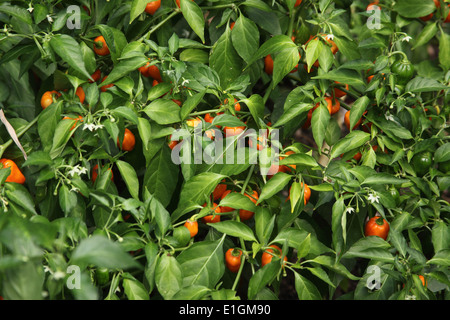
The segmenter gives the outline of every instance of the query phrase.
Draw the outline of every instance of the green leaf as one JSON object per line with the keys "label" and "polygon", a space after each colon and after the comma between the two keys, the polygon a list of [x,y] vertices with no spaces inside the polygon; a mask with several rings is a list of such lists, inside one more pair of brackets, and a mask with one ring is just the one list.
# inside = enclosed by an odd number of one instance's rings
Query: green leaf
{"label": "green leaf", "polygon": [[211,172],[204,172],[194,176],[183,184],[180,194],[180,198],[177,209],[172,215],[172,222],[176,221],[179,217],[186,213],[202,206],[206,201],[206,197],[211,194],[219,182],[227,176]]}
{"label": "green leaf", "polygon": [[30,154],[27,159],[23,164],[23,166],[34,166],[34,165],[38,166],[43,165],[41,166],[50,165],[54,164],[48,153],[44,151],[39,151],[39,150]]}
{"label": "green leaf", "polygon": [[77,196],[75,192],[70,190],[68,186],[66,185],[62,185],[58,192],[59,202],[59,204],[61,208],[66,215],[69,215],[71,210],[75,208],[77,203]]}
{"label": "green leaf", "polygon": [[130,17],[129,22],[130,24],[139,16],[143,13],[146,7],[147,3],[151,2],[153,0],[133,0],[131,4],[130,13]]}
{"label": "green leaf", "polygon": [[202,90],[202,91],[193,95],[188,97],[181,106],[180,115],[181,120],[182,120],[186,119],[191,112],[195,109],[202,100],[206,92],[206,90]]}
{"label": "green leaf", "polygon": [[223,114],[216,116],[211,124],[211,127],[218,126],[236,127],[239,126],[246,126],[246,124],[237,118],[237,117],[230,114]]}
{"label": "green leaf", "polygon": [[202,298],[211,292],[211,289],[204,286],[198,285],[192,285],[192,286],[181,288],[172,298],[172,300],[202,300]]}
{"label": "green leaf", "polygon": [[335,257],[324,255],[320,255],[310,261],[313,263],[316,263],[326,267],[335,272],[346,277],[351,280],[359,280],[359,277],[355,276],[351,273],[348,270],[342,263],[338,262],[336,262]]}
{"label": "green leaf", "polygon": [[445,70],[449,70],[450,68],[450,35],[441,29],[441,35],[439,39],[439,61],[444,71]]}
{"label": "green leaf", "polygon": [[288,184],[292,177],[291,175],[283,172],[277,172],[262,188],[261,193],[258,200],[256,204],[258,204],[267,199],[268,199],[279,192],[280,191]]}
{"label": "green leaf", "polygon": [[[12,268],[8,268],[3,273],[5,278],[2,282],[2,294],[6,300],[43,300],[42,292],[44,289],[45,274],[41,264],[40,266],[35,262],[29,260],[27,261],[21,261],[21,263]],[[6,256],[1,259],[7,259]]]}
{"label": "green leaf", "polygon": [[434,161],[438,163],[441,162],[445,162],[450,160],[450,143],[448,142],[444,144],[437,148],[434,154]]}
{"label": "green leaf", "polygon": [[428,23],[423,29],[420,33],[416,40],[414,46],[412,47],[412,51],[419,47],[426,44],[436,35],[438,28],[436,23]]}
{"label": "green leaf", "polygon": [[[301,247],[303,242],[308,236],[310,233],[302,229],[292,228],[294,227],[289,227],[281,230],[276,236],[270,243],[283,243],[287,241],[288,246],[297,249]],[[310,248],[310,253],[316,255],[333,252],[332,250],[324,245],[323,243],[318,240],[315,236],[311,235]]]}
{"label": "green leaf", "polygon": [[121,118],[124,118],[136,125],[138,124],[138,117],[135,111],[129,107],[121,106],[123,107],[119,107],[110,110],[111,114],[112,114]]}
{"label": "green leaf", "polygon": [[133,301],[136,300],[148,300],[150,299],[146,289],[142,283],[135,279],[130,276],[129,275],[130,279],[126,276],[124,276],[122,283],[123,285],[125,294],[129,300]]}
{"label": "green leaf", "polygon": [[142,56],[135,57],[127,59],[121,60],[116,64],[105,80],[98,84],[99,87],[111,84],[127,75],[131,72],[146,64],[148,61],[146,57],[142,53]]}
{"label": "green leaf", "polygon": [[152,102],[143,110],[149,117],[151,119],[161,125],[176,123],[181,121],[180,114],[180,107],[176,103],[171,100],[161,99],[157,99]]}
{"label": "green leaf", "polygon": [[180,0],[180,8],[183,15],[189,25],[195,33],[199,36],[203,43],[205,43],[204,32],[205,21],[203,13],[201,9],[194,1],[184,0]]}
{"label": "green leaf", "polygon": [[65,34],[53,36],[50,41],[50,45],[54,52],[64,60],[67,64],[78,72],[86,77],[85,80],[90,79],[90,75],[86,69],[84,62],[81,48],[79,44],[75,39],[70,36]]}
{"label": "green leaf", "polygon": [[283,126],[285,124],[291,120],[301,115],[308,113],[309,110],[313,108],[313,104],[304,103],[300,103],[294,105],[287,109],[285,109],[283,114],[281,115],[273,126],[274,128]]}
{"label": "green leaf", "polygon": [[305,268],[312,273],[315,276],[327,283],[330,287],[335,288],[336,288],[336,285],[333,283],[328,275],[328,273],[320,267],[318,266],[316,266],[312,268],[308,267]]}
{"label": "green leaf", "polygon": [[346,219],[344,218],[347,215],[343,197],[341,197],[332,205],[332,238],[333,246],[337,253],[341,255],[345,245],[346,241],[346,223]]}
{"label": "green leaf", "polygon": [[313,136],[319,150],[321,150],[324,142],[326,130],[328,126],[330,119],[330,114],[327,107],[321,103],[318,108],[316,108],[312,114],[311,124]]}
{"label": "green leaf", "polygon": [[18,19],[30,26],[34,23],[33,22],[30,13],[25,9],[18,6],[12,6],[8,3],[3,3],[0,7],[0,12],[2,12]]}
{"label": "green leaf", "polygon": [[318,37],[315,38],[309,42],[306,48],[306,61],[308,68],[307,72],[310,72],[311,68],[320,55],[322,50],[324,46],[322,42]]}
{"label": "green leaf", "polygon": [[311,78],[314,79],[324,79],[334,81],[336,81],[340,83],[348,84],[350,86],[354,86],[356,87],[364,85],[364,83],[360,75],[357,71],[343,68],[338,68],[340,69],[333,69],[330,71],[326,73],[313,77]]}
{"label": "green leaf", "polygon": [[390,241],[392,244],[398,251],[402,257],[405,257],[407,253],[407,249],[408,245],[405,238],[402,233],[392,228],[389,232],[389,237]]}
{"label": "green leaf", "polygon": [[53,160],[60,155],[63,150],[73,134],[75,130],[72,131],[73,121],[69,119],[65,119],[67,120],[62,120],[58,123],[54,132],[53,140],[52,145],[50,152],[50,156]]}
{"label": "green leaf", "polygon": [[133,198],[135,199],[139,199],[139,183],[136,172],[132,165],[125,161],[121,160],[117,160],[116,164],[123,179],[124,180],[128,190]]}
{"label": "green leaf", "polygon": [[[361,55],[358,49],[357,43],[354,41],[345,37],[335,36],[333,39],[343,56],[345,57],[349,60],[356,60],[361,59]],[[339,80],[335,80],[340,82],[342,82]]]}
{"label": "green leaf", "polygon": [[297,292],[299,300],[322,300],[321,294],[320,293],[316,286],[310,281],[304,277],[299,274],[298,272],[294,272],[295,278],[295,288]]}
{"label": "green leaf", "polygon": [[[157,263],[159,259],[159,247],[156,243],[152,242],[148,242],[144,247],[145,257],[147,261],[145,265],[144,271],[145,277],[146,282],[149,288],[148,292],[151,293],[153,290],[155,286],[155,272]],[[190,238],[190,233],[189,236]]]}
{"label": "green leaf", "polygon": [[253,300],[260,291],[274,280],[281,268],[281,264],[279,262],[280,259],[278,257],[274,257],[271,262],[267,264],[263,267],[257,270],[250,279],[248,287],[248,299]]}
{"label": "green leaf", "polygon": [[296,153],[288,156],[280,161],[280,165],[294,165],[304,167],[317,167],[319,166],[316,160],[311,156],[307,154],[303,153]]}
{"label": "green leaf", "polygon": [[[289,190],[289,199],[291,207],[291,212],[292,214],[295,210],[296,212],[297,204],[300,200],[304,199],[304,190],[302,190],[302,184],[298,181],[294,181],[291,186]],[[302,206],[300,206],[301,210]]]}
{"label": "green leaf", "polygon": [[328,72],[332,66],[335,58],[329,46],[323,46],[323,48],[318,58],[319,63],[320,67],[323,71]]}
{"label": "green leaf", "polygon": [[449,227],[445,222],[441,221],[437,221],[431,231],[432,239],[433,246],[436,253],[442,250],[449,249],[450,247],[450,231]]}
{"label": "green leaf", "polygon": [[111,269],[120,269],[139,268],[140,266],[129,254],[124,251],[120,245],[103,236],[94,235],[90,237],[82,240],[74,250],[71,256],[70,263],[76,265],[84,265],[86,266],[92,264],[96,266]]}
{"label": "green leaf", "polygon": [[370,140],[370,134],[358,130],[356,130],[351,132],[343,138],[334,145],[330,154],[330,159],[333,159],[344,153],[362,146],[365,143]]}
{"label": "green leaf", "polygon": [[285,49],[278,52],[275,57],[274,60],[273,76],[272,85],[273,88],[287,75],[298,65],[300,58],[299,53],[297,47],[290,47]]}
{"label": "green leaf", "polygon": [[180,254],[177,259],[183,272],[183,287],[194,285],[201,285],[213,289],[223,276],[225,269],[224,259],[223,244],[225,237],[223,237],[215,241],[206,241],[196,242],[191,246]]}
{"label": "green leaf", "polygon": [[207,224],[220,232],[233,237],[241,238],[248,241],[257,241],[253,233],[252,229],[242,222],[235,221],[231,220],[227,220],[219,222]]}
{"label": "green leaf", "polygon": [[305,257],[310,252],[311,242],[311,234],[307,234],[309,235],[299,244],[297,255],[299,259]]}
{"label": "green leaf", "polygon": [[183,286],[183,271],[182,267],[175,257],[169,254],[165,253],[159,257],[158,261],[156,265],[155,274],[155,283],[158,291],[165,300],[170,300]]}
{"label": "green leaf", "polygon": [[241,14],[236,21],[233,29],[231,32],[231,36],[234,48],[242,59],[246,62],[250,62],[251,58],[259,48],[259,30],[255,23]]}
{"label": "green leaf", "polygon": [[449,267],[450,265],[450,249],[444,249],[435,253],[435,254],[431,259],[427,261],[427,264],[431,264],[438,265],[446,267]]}
{"label": "green leaf", "polygon": [[231,37],[231,33],[229,27],[217,41],[214,45],[212,49],[210,54],[209,63],[210,67],[216,71],[220,78],[220,82],[222,87],[226,88],[231,82],[241,74],[241,69],[242,65],[241,60],[233,45]]}
{"label": "green leaf", "polygon": [[157,230],[158,232],[158,236],[164,238],[166,232],[171,228],[171,224],[170,215],[169,213],[164,207],[158,199],[152,196],[149,201],[149,208],[153,218],[158,228]]}
{"label": "green leaf", "polygon": [[405,183],[409,180],[395,177],[395,176],[388,173],[380,172],[375,174],[374,174],[367,177],[360,183],[363,184],[370,184],[368,185],[374,184],[378,185],[399,184]]}
{"label": "green leaf", "polygon": [[395,4],[393,8],[397,12],[401,15],[407,18],[418,18],[426,16],[431,13],[435,11],[436,9],[434,2],[430,1],[414,0],[398,0]]}
{"label": "green leaf", "polygon": [[264,112],[265,108],[264,104],[263,99],[259,94],[254,94],[247,99],[240,100],[240,102],[244,103],[250,111],[251,114],[256,123],[259,123],[259,119],[262,119],[264,116]]}
{"label": "green leaf", "polygon": [[261,0],[247,0],[242,3],[242,4],[247,6],[259,9],[267,12],[271,12],[272,10],[270,6]]}
{"label": "green leaf", "polygon": [[231,192],[222,199],[221,200],[219,204],[220,207],[230,207],[236,209],[240,209],[249,210],[247,211],[255,212],[256,208],[255,204],[246,196],[240,193],[235,192]]}
{"label": "green leaf", "polygon": [[290,48],[297,48],[295,44],[288,36],[284,35],[275,35],[261,45],[260,47],[253,56],[251,60],[247,64],[247,68],[256,61],[270,54],[273,54],[282,50]]}
{"label": "green leaf", "polygon": [[351,109],[350,110],[350,117],[349,115],[350,123],[350,130],[351,132],[357,122],[361,119],[369,104],[370,100],[367,96],[362,96],[355,101]]}
{"label": "green leaf", "polygon": [[410,92],[414,93],[423,92],[437,91],[444,90],[448,90],[448,87],[447,87],[436,80],[417,76],[417,77],[413,78],[410,82],[408,82],[405,88],[405,92]]}
{"label": "green leaf", "polygon": [[207,52],[201,49],[197,49],[191,48],[190,49],[186,49],[181,52],[180,55],[180,61],[188,61],[202,63],[208,63],[209,59],[209,56]]}
{"label": "green leaf", "polygon": [[373,259],[377,261],[381,261],[391,263],[394,261],[394,257],[389,251],[390,246],[388,242],[379,237],[375,236],[369,236],[360,239],[356,242],[344,253],[343,258],[354,258],[356,257],[368,259]]}
{"label": "green leaf", "polygon": [[[110,51],[111,58],[114,64],[116,64],[121,56],[122,52],[128,43],[126,38],[122,31],[116,28],[103,24],[95,24],[95,28],[99,29],[100,32],[104,37],[108,47]],[[136,46],[135,48],[132,44],[131,47],[135,52]],[[114,5],[114,1],[112,4]]]}
{"label": "green leaf", "polygon": [[150,161],[144,176],[143,187],[143,191],[147,190],[161,202],[164,207],[165,207],[169,204],[177,184],[179,169],[176,164],[175,165],[171,159],[171,153],[169,148],[165,148],[163,147]]}
{"label": "green leaf", "polygon": [[259,241],[261,244],[265,245],[269,239],[274,227],[276,215],[272,215],[269,209],[265,207],[261,207],[257,206],[254,217],[255,223],[255,231]]}

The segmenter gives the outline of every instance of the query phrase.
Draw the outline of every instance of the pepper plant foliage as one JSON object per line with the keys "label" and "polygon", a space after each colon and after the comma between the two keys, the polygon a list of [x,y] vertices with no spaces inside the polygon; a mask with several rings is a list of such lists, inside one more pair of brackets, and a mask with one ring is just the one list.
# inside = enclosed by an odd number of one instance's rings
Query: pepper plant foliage
{"label": "pepper plant foliage", "polygon": [[[24,184],[6,181],[11,168],[0,169],[0,295],[5,299],[277,299],[288,296],[300,299],[448,299],[450,254],[449,205],[448,201],[450,149],[448,138],[450,58],[449,9],[447,2],[422,0],[375,1],[377,8],[366,12],[369,1],[327,0],[194,0],[163,0],[154,14],[145,13],[148,0],[71,0],[1,1],[0,12],[0,104],[3,111],[0,152],[2,157],[14,160],[27,179]],[[260,148],[282,161],[276,174],[261,175],[262,162],[195,161],[194,155],[216,142],[226,126],[279,132],[279,142]],[[216,128],[217,140],[210,140],[211,135],[193,135],[171,150],[170,139],[180,128],[194,134],[194,121],[201,121],[203,132]],[[379,214],[390,226],[388,237],[366,236],[364,230],[367,219]],[[235,273],[226,268],[225,253],[231,247],[243,251],[240,269]],[[179,146],[191,140],[191,153],[182,154],[192,161],[177,163],[172,156]],[[241,135],[227,136],[222,158],[236,148]],[[96,37],[103,36],[110,53],[100,56],[94,51]],[[121,148],[126,127],[136,138],[130,152]],[[262,266],[261,255],[273,244],[279,246],[270,263]],[[41,106],[41,96],[52,89],[59,93],[44,110]],[[190,219],[198,222],[198,232],[193,238],[184,223]],[[157,68],[162,79],[139,70],[148,64]],[[230,195],[212,198],[219,185],[225,185]],[[220,222],[204,223],[203,216],[220,215]],[[240,219],[239,210],[255,212],[248,220]],[[338,109],[335,114],[327,104],[327,96]],[[214,204],[229,209],[214,214]],[[269,54],[273,60],[272,70],[265,63]],[[349,123],[346,127],[343,116],[349,109]],[[101,71],[101,78],[93,79],[95,70]],[[75,91],[83,88],[83,100]],[[259,199],[249,197],[256,190]],[[306,198],[306,184],[311,190]]]}

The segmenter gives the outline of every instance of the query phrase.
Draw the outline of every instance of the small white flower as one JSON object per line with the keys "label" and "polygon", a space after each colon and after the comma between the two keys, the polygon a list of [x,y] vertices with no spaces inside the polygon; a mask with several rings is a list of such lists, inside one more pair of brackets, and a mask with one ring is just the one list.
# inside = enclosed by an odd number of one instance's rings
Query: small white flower
{"label": "small white flower", "polygon": [[370,195],[369,193],[368,200],[372,202],[370,203],[375,203],[373,202],[379,203],[379,196],[378,196],[373,193],[371,193]]}
{"label": "small white flower", "polygon": [[79,175],[87,173],[87,168],[83,167],[79,166],[81,165],[77,165],[71,169],[68,173],[68,175],[71,175],[73,177],[75,174]]}
{"label": "small white flower", "polygon": [[400,40],[403,42],[404,41],[408,42],[413,38],[408,35],[404,37]]}
{"label": "small white flower", "polygon": [[33,12],[34,8],[33,8],[31,3],[29,3],[29,6],[27,10],[31,13]]}
{"label": "small white flower", "polygon": [[184,86],[187,84],[189,84],[189,80],[185,79],[184,79],[181,85]]}
{"label": "small white flower", "polygon": [[47,272],[51,274],[53,273],[49,267],[48,266],[44,266],[43,268],[45,273],[46,272]]}
{"label": "small white flower", "polygon": [[97,124],[95,125],[94,126],[94,130],[101,129],[105,126],[101,124]]}
{"label": "small white flower", "polygon": [[53,277],[55,280],[64,279],[65,277],[65,273],[62,271],[56,271],[53,275]]}
{"label": "small white flower", "polygon": [[168,71],[164,71],[168,76],[172,75],[175,71],[176,70],[166,70]]}
{"label": "small white flower", "polygon": [[325,38],[327,39],[325,40],[333,40],[334,39],[334,35],[332,34],[327,34]]}
{"label": "small white flower", "polygon": [[49,15],[46,16],[46,17],[49,23],[52,23],[53,21],[52,17]]}
{"label": "small white flower", "polygon": [[355,212],[355,209],[353,207],[349,207],[346,209],[346,213],[352,214],[351,213]]}
{"label": "small white flower", "polygon": [[386,120],[390,121],[394,121],[395,120],[393,116],[394,115],[389,114],[385,114],[385,116]]}
{"label": "small white flower", "polygon": [[91,133],[94,129],[95,131],[96,125],[92,123],[85,123],[83,127],[83,130],[86,130],[87,129],[91,131]]}
{"label": "small white flower", "polygon": [[405,298],[405,300],[416,300],[416,296],[414,295],[406,295]]}

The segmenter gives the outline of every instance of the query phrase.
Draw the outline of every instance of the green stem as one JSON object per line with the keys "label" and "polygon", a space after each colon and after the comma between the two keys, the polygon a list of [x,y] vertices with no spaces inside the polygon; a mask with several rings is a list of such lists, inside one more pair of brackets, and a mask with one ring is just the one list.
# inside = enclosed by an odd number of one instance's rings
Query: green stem
{"label": "green stem", "polygon": [[243,186],[242,187],[241,194],[244,194],[247,186],[251,177],[252,176],[255,165],[256,164],[252,164],[252,166],[251,166],[245,181],[244,182]]}
{"label": "green stem", "polygon": [[272,92],[273,80],[272,82],[271,80],[270,85],[266,90],[266,92],[263,98],[263,103],[265,104],[267,101],[269,97],[271,92]]}
{"label": "green stem", "polygon": [[340,101],[340,105],[343,107],[345,108],[343,109],[350,110],[351,108],[351,107],[343,101]]}
{"label": "green stem", "polygon": [[[244,194],[247,186],[253,173],[254,168],[256,164],[252,164],[242,187],[241,194]],[[232,290],[235,290],[236,287],[239,282],[239,281],[242,271],[245,259],[244,258],[243,260],[241,255],[241,265],[233,285]],[[242,252],[246,252],[245,243],[242,237],[239,237],[240,244]],[[238,221],[240,221],[239,214],[237,214],[236,217]]]}
{"label": "green stem", "polygon": [[339,86],[339,90],[340,90],[346,93],[356,99],[360,98],[361,97],[356,94],[348,90],[344,87],[343,86]]}
{"label": "green stem", "polygon": [[242,253],[241,258],[241,264],[237,274],[235,280],[231,289],[231,290],[235,291],[237,286],[239,282],[240,277],[243,269],[243,267],[245,263],[245,259],[243,257],[244,253]]}
{"label": "green stem", "polygon": [[292,12],[290,12],[290,17],[288,29],[288,33],[287,34],[290,39],[292,36],[294,22],[296,15],[297,10],[294,8]]}
{"label": "green stem", "polygon": [[213,6],[209,6],[201,7],[202,10],[211,10],[227,8],[232,8],[236,6],[233,2],[232,4],[225,4]]}
{"label": "green stem", "polygon": [[176,10],[173,12],[164,19],[159,23],[154,26],[143,36],[138,40],[138,42],[142,42],[143,40],[147,40],[151,37],[149,36],[158,29],[168,21],[174,17],[181,12],[180,10]]}
{"label": "green stem", "polygon": [[195,116],[202,115],[210,113],[215,113],[219,111],[221,109],[211,109],[213,110],[208,110],[196,112],[190,113],[189,116]]}
{"label": "green stem", "polygon": [[395,54],[399,54],[402,55],[404,60],[408,60],[409,62],[409,60],[406,54],[402,51],[394,51],[390,53],[389,56],[391,56]]}

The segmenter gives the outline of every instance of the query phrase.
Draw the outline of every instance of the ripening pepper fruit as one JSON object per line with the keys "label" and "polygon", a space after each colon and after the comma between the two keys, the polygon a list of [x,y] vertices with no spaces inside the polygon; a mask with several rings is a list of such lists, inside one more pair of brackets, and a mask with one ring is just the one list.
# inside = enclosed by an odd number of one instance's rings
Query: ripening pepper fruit
{"label": "ripening pepper fruit", "polygon": [[9,175],[5,181],[8,182],[13,182],[21,184],[25,184],[25,177],[17,165],[13,160],[2,158],[4,159],[0,159],[1,168],[6,168],[10,167],[11,171]]}
{"label": "ripening pepper fruit", "polygon": [[392,64],[391,70],[396,76],[397,84],[401,85],[405,85],[410,81],[414,74],[414,68],[410,61],[404,58],[402,59],[397,61]]}

